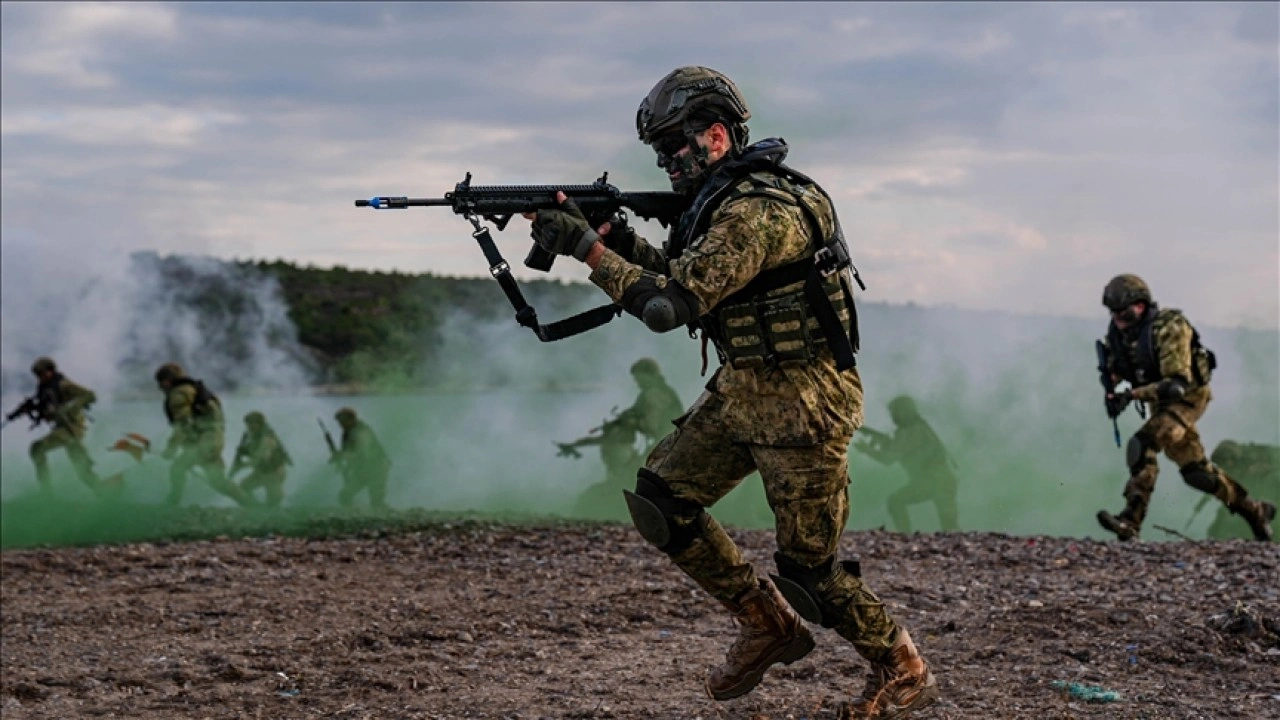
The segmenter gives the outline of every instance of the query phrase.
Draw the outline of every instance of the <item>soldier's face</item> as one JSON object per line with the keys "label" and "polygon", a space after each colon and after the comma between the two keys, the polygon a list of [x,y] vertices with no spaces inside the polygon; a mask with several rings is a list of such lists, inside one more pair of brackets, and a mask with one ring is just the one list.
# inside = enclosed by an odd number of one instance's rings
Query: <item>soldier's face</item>
{"label": "soldier's face", "polygon": [[657,165],[666,172],[673,189],[679,192],[691,190],[708,167],[714,164],[727,154],[729,147],[728,132],[720,122],[694,135],[697,151],[689,143],[682,131],[671,132],[655,140],[652,145],[657,155]]}
{"label": "soldier's face", "polygon": [[1145,310],[1145,303],[1139,302],[1131,305],[1118,311],[1112,310],[1111,317],[1117,328],[1123,330],[1135,324]]}

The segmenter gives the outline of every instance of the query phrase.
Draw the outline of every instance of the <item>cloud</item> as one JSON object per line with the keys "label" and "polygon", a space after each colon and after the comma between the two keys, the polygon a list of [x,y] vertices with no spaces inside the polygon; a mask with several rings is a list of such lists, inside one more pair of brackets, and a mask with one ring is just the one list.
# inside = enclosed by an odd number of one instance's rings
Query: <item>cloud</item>
{"label": "cloud", "polygon": [[[3,233],[21,228],[66,245],[111,242],[123,248],[292,258],[303,262],[483,275],[466,223],[442,210],[373,213],[352,208],[351,200],[376,194],[442,195],[470,171],[481,184],[588,182],[607,169],[615,182],[640,190],[664,184],[631,125],[639,98],[676,64],[705,64],[730,73],[750,98],[753,138],[782,135],[793,145],[791,163],[822,181],[836,200],[878,298],[988,308],[1014,306],[1033,282],[1046,312],[1094,315],[1096,287],[1120,267],[1145,269],[1213,323],[1280,324],[1277,126],[1280,104],[1276,10],[1270,5],[1008,5],[761,3],[719,19],[721,32],[709,33],[681,3],[10,4],[2,12]],[[521,257],[529,241],[518,219],[499,243]],[[554,276],[581,279],[584,274],[564,262]],[[61,198],[57,214],[41,208],[48,197]]]}

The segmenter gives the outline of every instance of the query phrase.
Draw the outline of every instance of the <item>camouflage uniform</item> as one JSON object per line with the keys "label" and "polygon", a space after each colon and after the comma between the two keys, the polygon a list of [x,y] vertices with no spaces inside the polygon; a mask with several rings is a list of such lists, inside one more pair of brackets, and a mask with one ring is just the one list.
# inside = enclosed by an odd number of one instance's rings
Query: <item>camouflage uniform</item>
{"label": "camouflage uniform", "polygon": [[1209,380],[1216,363],[1211,352],[1201,346],[1198,334],[1179,310],[1157,307],[1144,281],[1128,274],[1115,277],[1104,291],[1104,304],[1115,314],[1126,312],[1135,313],[1124,331],[1112,320],[1105,342],[1106,366],[1113,380],[1130,382],[1132,399],[1147,404],[1151,416],[1130,440],[1126,454],[1131,475],[1123,491],[1127,506],[1116,516],[1100,510],[1098,522],[1124,540],[1137,535],[1143,522],[1158,473],[1157,456],[1162,450],[1178,467],[1187,485],[1217,497],[1227,509],[1249,521],[1259,539],[1270,539],[1270,520],[1276,508],[1248,497],[1247,490],[1206,457],[1196,425],[1211,399]]}
{"label": "camouflage uniform", "polygon": [[251,495],[259,488],[265,489],[268,507],[278,507],[283,499],[283,487],[286,477],[288,465],[293,464],[277,435],[260,412],[254,411],[244,417],[246,428],[239,442],[230,474],[233,478],[242,466],[251,467],[251,473],[240,481],[239,486],[247,494]]}
{"label": "camouflage uniform", "polygon": [[42,491],[49,492],[52,488],[47,458],[48,453],[58,449],[65,449],[78,478],[95,493],[101,489],[101,483],[93,468],[93,463],[83,444],[87,424],[85,410],[97,400],[93,391],[79,385],[59,373],[53,361],[48,358],[38,358],[31,368],[40,380],[35,394],[38,411],[53,427],[50,432],[30,445],[29,453],[35,467],[37,479]]}
{"label": "camouflage uniform", "polygon": [[957,494],[958,482],[954,469],[954,462],[935,432],[920,415],[914,401],[910,397],[901,396],[890,402],[889,408],[896,427],[893,435],[874,439],[868,443],[854,443],[856,449],[887,465],[900,464],[907,473],[909,480],[907,485],[891,494],[888,499],[888,510],[895,527],[900,532],[912,532],[907,506],[923,502],[932,502],[936,509],[942,531],[958,531],[957,508]]}
{"label": "camouflage uniform", "polygon": [[[805,618],[834,629],[872,663],[873,677],[851,711],[856,717],[896,717],[937,697],[937,687],[905,630],[900,631],[877,596],[862,582],[857,562],[837,562],[836,553],[848,515],[847,447],[862,418],[862,384],[849,350],[857,347],[847,251],[830,198],[814,182],[782,165],[787,145],[776,138],[746,146],[746,106],[728,78],[704,67],[678,68],[654,88],[636,115],[640,138],[654,147],[676,190],[693,195],[662,251],[625,229],[608,234],[604,256],[592,255],[590,231],[553,232],[571,211],[540,211],[534,223],[534,238],[549,251],[599,259],[589,278],[623,308],[659,333],[690,324],[713,341],[722,363],[699,398],[651,452],[627,501],[640,533],[735,615],[741,631],[723,666],[712,670],[705,685],[711,696],[722,701],[752,690],[772,663],[797,661],[813,647],[813,638],[786,605],[793,603]],[[757,469],[776,520],[778,574],[772,584],[760,578],[721,525],[705,511]],[[733,151],[713,163],[696,138],[719,122],[732,140]]]}
{"label": "camouflage uniform", "polygon": [[[650,358],[643,358],[632,365],[631,372],[641,390],[633,405],[601,425],[599,436],[584,437],[564,447],[599,445],[606,472],[605,480],[584,490],[576,502],[575,515],[597,515],[602,508],[614,509],[618,512],[604,512],[605,517],[623,519],[624,508],[618,491],[630,486],[643,459],[670,430],[673,421],[684,412],[676,393],[666,382],[657,363]],[[645,437],[647,446],[643,455],[635,450],[635,438],[638,433]]]}
{"label": "camouflage uniform", "polygon": [[648,454],[662,437],[670,432],[673,421],[683,413],[683,405],[674,389],[666,382],[656,361],[650,358],[643,358],[632,364],[631,373],[641,391],[629,411],[637,418],[638,431],[645,437],[647,446],[644,455]]}
{"label": "camouflage uniform", "polygon": [[[1256,443],[1239,443],[1225,439],[1211,452],[1211,461],[1230,476],[1247,485],[1254,496],[1273,504],[1280,503],[1280,446]],[[1247,524],[1235,516],[1225,506],[1220,506],[1214,519],[1206,531],[1206,537],[1218,539],[1253,538],[1253,533]],[[1197,512],[1210,497],[1205,496],[1197,506]]]}
{"label": "camouflage uniform", "polygon": [[358,419],[354,411],[349,408],[342,408],[334,415],[343,430],[340,449],[335,459],[343,473],[344,483],[339,495],[339,502],[344,507],[351,506],[357,493],[367,490],[371,507],[386,508],[385,496],[391,461],[385,450],[368,424]]}
{"label": "camouflage uniform", "polygon": [[167,363],[156,372],[156,381],[165,393],[164,410],[172,431],[163,454],[165,458],[172,460],[169,473],[170,490],[165,502],[172,506],[180,506],[189,473],[197,467],[201,470],[207,483],[216,491],[231,498],[244,507],[255,504],[252,498],[237,486],[228,481],[222,456],[225,441],[223,412],[219,399],[206,389],[201,381],[186,377],[181,367],[174,363]]}

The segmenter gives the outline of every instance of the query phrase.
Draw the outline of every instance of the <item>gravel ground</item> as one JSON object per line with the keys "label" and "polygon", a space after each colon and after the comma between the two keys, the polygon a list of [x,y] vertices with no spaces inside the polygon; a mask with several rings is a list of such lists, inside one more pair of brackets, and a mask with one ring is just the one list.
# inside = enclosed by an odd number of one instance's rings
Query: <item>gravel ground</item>
{"label": "gravel ground", "polygon": [[[826,629],[815,629],[819,648],[794,665],[774,668],[754,693],[720,704],[702,695],[702,676],[733,640],[730,617],[628,527],[619,525],[509,525],[464,521],[432,524],[416,531],[321,540],[280,537],[0,552],[0,712],[6,720],[25,718],[380,718],[637,718],[770,720],[836,718],[840,702],[859,692],[866,667],[846,643]],[[861,558],[865,578],[914,636],[939,679],[944,698],[918,718],[1280,718],[1280,553],[1275,545],[1237,541],[1115,544],[1084,540],[971,533],[916,535],[858,531],[844,536],[842,556]],[[751,558],[771,571],[772,533],[754,530],[733,532]],[[1066,682],[1118,692],[1110,703],[1074,696]]]}

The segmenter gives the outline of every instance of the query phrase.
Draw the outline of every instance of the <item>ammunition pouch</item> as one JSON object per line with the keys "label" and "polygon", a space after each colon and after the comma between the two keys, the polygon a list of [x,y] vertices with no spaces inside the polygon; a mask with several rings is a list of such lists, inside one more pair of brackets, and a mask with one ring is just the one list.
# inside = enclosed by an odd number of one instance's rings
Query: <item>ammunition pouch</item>
{"label": "ammunition pouch", "polygon": [[636,492],[623,491],[625,500],[634,525],[644,539],[668,555],[675,555],[689,548],[702,531],[708,517],[703,507],[693,502],[676,498],[664,479],[646,468],[641,468],[637,474]]}
{"label": "ammunition pouch", "polygon": [[844,561],[837,564],[834,556],[814,569],[804,566],[781,553],[775,553],[775,561],[779,570],[779,574],[770,576],[778,590],[792,607],[804,620],[830,628],[834,626],[842,611],[832,604],[827,592],[843,574],[860,578],[860,564],[856,561]]}
{"label": "ammunition pouch", "polygon": [[[724,362],[736,369],[767,367],[800,367],[814,360],[822,348],[830,346],[821,313],[815,311],[805,279],[804,286],[794,282],[789,292],[772,295],[761,295],[736,301],[733,296],[700,321]],[[815,281],[820,302],[827,304],[831,311],[833,330],[848,344],[847,330],[853,311],[839,273],[834,273]],[[811,268],[817,267],[811,258],[801,262]]]}

